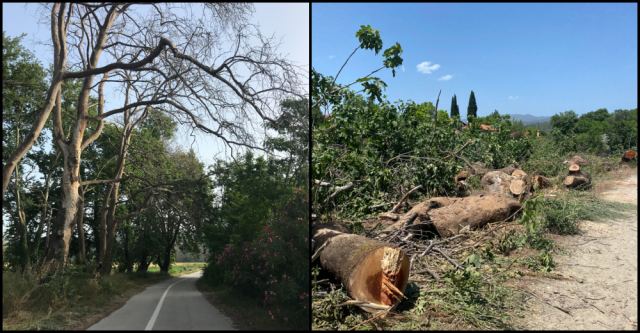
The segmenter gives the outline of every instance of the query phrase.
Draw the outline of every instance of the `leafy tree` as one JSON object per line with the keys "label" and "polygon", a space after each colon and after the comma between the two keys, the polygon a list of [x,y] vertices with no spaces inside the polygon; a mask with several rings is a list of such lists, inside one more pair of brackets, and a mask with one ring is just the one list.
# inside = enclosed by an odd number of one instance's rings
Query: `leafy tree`
{"label": "leafy tree", "polygon": [[473,91],[471,91],[467,110],[467,119],[469,119],[477,117],[477,109],[476,99]]}
{"label": "leafy tree", "polygon": [[378,68],[348,84],[344,85],[337,84],[336,82],[340,74],[354,54],[360,49],[373,50],[376,55],[382,50],[383,44],[379,31],[373,28],[369,25],[362,25],[355,35],[358,40],[358,44],[344,62],[334,77],[322,75],[312,68],[311,76],[312,86],[312,110],[318,110],[329,107],[332,104],[338,103],[343,99],[355,94],[346,89],[359,82],[363,88],[362,92],[367,95],[370,101],[376,100],[381,103],[383,99],[382,94],[387,85],[384,81],[373,75],[381,70],[388,68],[392,70],[392,75],[395,77],[397,67],[401,66],[403,62],[401,45],[397,43],[383,51],[383,65]]}
{"label": "leafy tree", "polygon": [[453,118],[459,119],[460,116],[459,109],[457,102],[456,96],[455,93],[452,99],[450,111],[450,115],[452,119]]}
{"label": "leafy tree", "polygon": [[574,111],[567,111],[552,116],[550,121],[553,128],[558,130],[561,134],[569,134],[573,133],[573,130],[578,120],[578,117]]}
{"label": "leafy tree", "polygon": [[[26,50],[20,43],[24,35],[13,38],[7,36],[3,30],[3,42],[2,103],[3,107],[2,114],[3,122],[2,148],[3,165],[33,127],[33,122],[44,97],[46,89],[46,71],[30,51]],[[8,261],[11,266],[18,266],[22,272],[30,270],[32,258],[30,252],[33,248],[34,243],[30,239],[29,226],[31,219],[26,215],[37,214],[38,210],[36,206],[37,199],[25,191],[25,186],[31,185],[22,176],[27,168],[32,169],[35,165],[33,160],[28,159],[16,165],[10,193],[4,193],[3,208],[10,212],[13,222],[7,231],[10,244],[8,255]],[[44,141],[39,138],[38,143]]]}

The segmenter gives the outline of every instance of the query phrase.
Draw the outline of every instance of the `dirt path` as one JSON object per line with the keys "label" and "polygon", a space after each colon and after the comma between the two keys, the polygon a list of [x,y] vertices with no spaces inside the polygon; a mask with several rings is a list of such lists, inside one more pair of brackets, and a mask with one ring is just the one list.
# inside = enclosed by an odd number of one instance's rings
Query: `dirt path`
{"label": "dirt path", "polygon": [[[524,286],[533,296],[527,300],[527,315],[515,324],[522,329],[590,330],[597,329],[608,330],[637,330],[637,210],[623,219],[594,222],[588,221],[581,222],[582,235],[565,237],[558,240],[560,246],[566,252],[556,256],[556,272],[567,279],[528,278],[522,281]],[[637,204],[637,175],[633,169],[634,174],[619,180],[611,181],[606,190],[599,194],[602,199]]]}

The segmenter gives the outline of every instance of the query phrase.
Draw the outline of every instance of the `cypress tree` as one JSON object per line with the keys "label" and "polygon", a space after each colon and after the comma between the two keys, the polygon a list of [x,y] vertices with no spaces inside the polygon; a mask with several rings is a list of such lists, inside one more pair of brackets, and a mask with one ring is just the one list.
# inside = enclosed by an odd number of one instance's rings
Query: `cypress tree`
{"label": "cypress tree", "polygon": [[468,107],[467,114],[467,119],[471,118],[472,117],[477,117],[477,106],[475,96],[473,91],[471,91]]}
{"label": "cypress tree", "polygon": [[460,117],[459,108],[457,103],[457,99],[455,93],[454,96],[452,98],[450,112],[451,118],[458,118]]}

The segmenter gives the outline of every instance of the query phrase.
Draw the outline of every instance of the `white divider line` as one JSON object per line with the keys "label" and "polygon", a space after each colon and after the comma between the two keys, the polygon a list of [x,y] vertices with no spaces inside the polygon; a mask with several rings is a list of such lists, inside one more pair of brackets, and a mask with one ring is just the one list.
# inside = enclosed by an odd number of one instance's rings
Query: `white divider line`
{"label": "white divider line", "polygon": [[145,328],[146,332],[147,331],[152,329],[158,316],[165,298],[171,288],[172,287],[176,284],[180,282],[185,281],[185,279],[179,279],[179,280],[175,282],[168,287],[163,294],[154,311],[150,319]]}

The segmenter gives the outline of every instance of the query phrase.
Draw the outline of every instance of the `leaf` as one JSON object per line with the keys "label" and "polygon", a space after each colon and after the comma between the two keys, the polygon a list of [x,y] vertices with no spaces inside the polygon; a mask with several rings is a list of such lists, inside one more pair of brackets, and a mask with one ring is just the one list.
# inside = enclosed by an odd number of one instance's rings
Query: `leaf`
{"label": "leaf", "polygon": [[365,49],[373,49],[377,55],[382,48],[383,44],[378,30],[374,29],[369,25],[361,25],[361,28],[356,32],[356,36],[360,42],[360,48]]}

